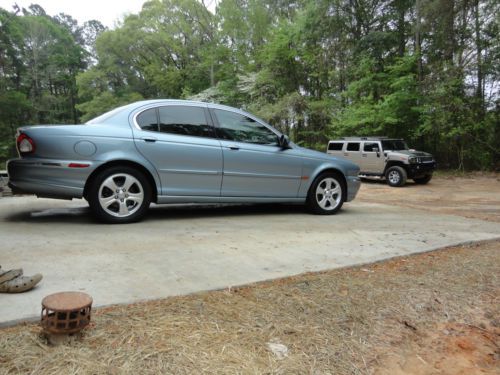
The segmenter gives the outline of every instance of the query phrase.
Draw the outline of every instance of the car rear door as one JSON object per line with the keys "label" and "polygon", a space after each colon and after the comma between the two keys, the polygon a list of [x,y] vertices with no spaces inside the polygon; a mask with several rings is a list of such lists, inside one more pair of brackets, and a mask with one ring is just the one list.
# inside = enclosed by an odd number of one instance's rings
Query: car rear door
{"label": "car rear door", "polygon": [[302,159],[297,150],[281,148],[278,144],[278,135],[264,124],[241,113],[219,109],[211,109],[216,127],[217,134],[221,142],[224,159],[224,170],[221,195],[228,197],[296,197],[300,186],[302,166]]}
{"label": "car rear door", "polygon": [[340,141],[330,141],[327,148],[327,154],[328,154],[339,157],[343,157],[343,151],[344,143],[346,142]]}
{"label": "car rear door", "polygon": [[358,165],[360,165],[362,161],[361,158],[360,141],[348,141],[344,147],[343,156],[344,157]]}
{"label": "car rear door", "polygon": [[136,146],[143,156],[151,162],[157,170],[161,180],[162,187],[161,191],[163,196],[219,196],[222,179],[223,156],[220,143],[215,136],[214,129],[211,123],[207,108],[203,105],[187,104],[175,104],[153,107],[141,112],[134,117],[134,137]]}

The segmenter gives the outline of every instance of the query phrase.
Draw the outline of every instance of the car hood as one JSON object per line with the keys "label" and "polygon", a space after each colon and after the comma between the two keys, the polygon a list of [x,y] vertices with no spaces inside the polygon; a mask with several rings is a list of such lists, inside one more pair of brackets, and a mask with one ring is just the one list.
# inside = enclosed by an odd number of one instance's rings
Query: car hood
{"label": "car hood", "polygon": [[339,160],[336,157],[317,151],[294,145],[294,149],[295,148],[300,151],[301,154],[306,157],[323,160]]}
{"label": "car hood", "polygon": [[333,161],[337,163],[344,163],[347,167],[347,165],[357,167],[357,165],[346,159],[334,156],[321,152],[305,148],[295,145],[293,146],[298,149],[302,155],[302,156],[307,157],[313,159],[320,160],[328,162],[332,162]]}
{"label": "car hood", "polygon": [[387,151],[389,152],[393,155],[397,154],[398,155],[412,156],[421,157],[428,156],[432,156],[432,154],[420,151],[412,150],[400,150],[398,151]]}

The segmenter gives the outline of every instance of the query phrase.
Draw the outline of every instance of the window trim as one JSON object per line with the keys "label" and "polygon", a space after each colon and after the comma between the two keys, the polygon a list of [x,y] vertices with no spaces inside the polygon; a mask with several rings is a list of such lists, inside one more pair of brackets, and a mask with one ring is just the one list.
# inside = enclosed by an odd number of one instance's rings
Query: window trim
{"label": "window trim", "polygon": [[278,142],[279,140],[279,138],[282,134],[268,124],[250,114],[223,108],[208,107],[208,111],[210,115],[212,120],[216,138],[220,141],[242,143],[250,145],[262,146],[271,147],[279,147],[278,143],[276,145],[264,144],[255,143],[232,140],[223,139],[218,137],[216,129],[221,127],[217,117],[215,113],[215,110],[225,111],[249,118],[253,120],[258,124],[262,125],[276,135]]}
{"label": "window trim", "polygon": [[[133,126],[138,130],[144,132],[158,134],[163,134],[175,136],[189,137],[204,138],[215,139],[219,139],[216,134],[214,122],[213,122],[208,110],[207,106],[193,103],[194,104],[176,103],[163,103],[159,104],[157,103],[144,108],[140,109],[133,115],[132,122]],[[202,109],[204,114],[205,120],[207,125],[211,127],[213,133],[212,137],[207,137],[192,135],[187,135],[164,132],[160,132],[160,122],[159,109],[165,107],[172,107],[172,106],[188,108],[186,107],[194,107]],[[141,128],[137,121],[137,117],[144,112],[151,109],[155,109],[156,116],[157,122],[158,130],[154,131],[152,130],[146,130]]]}

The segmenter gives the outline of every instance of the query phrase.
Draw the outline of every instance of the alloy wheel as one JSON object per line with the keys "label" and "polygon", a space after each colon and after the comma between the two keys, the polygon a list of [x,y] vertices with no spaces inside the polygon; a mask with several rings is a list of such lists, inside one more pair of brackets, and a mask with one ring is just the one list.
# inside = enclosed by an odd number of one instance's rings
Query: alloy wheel
{"label": "alloy wheel", "polygon": [[100,205],[105,212],[116,217],[127,217],[139,210],[144,200],[144,190],[138,179],[129,174],[123,173],[114,174],[105,179],[99,187],[98,196],[98,200]]}
{"label": "alloy wheel", "polygon": [[334,178],[330,177],[326,177],[317,185],[315,197],[318,205],[324,210],[329,211],[333,210],[341,203],[342,199],[342,189],[340,183]]}
{"label": "alloy wheel", "polygon": [[397,185],[400,181],[401,177],[399,173],[397,173],[399,172],[394,170],[389,173],[388,178],[391,184]]}

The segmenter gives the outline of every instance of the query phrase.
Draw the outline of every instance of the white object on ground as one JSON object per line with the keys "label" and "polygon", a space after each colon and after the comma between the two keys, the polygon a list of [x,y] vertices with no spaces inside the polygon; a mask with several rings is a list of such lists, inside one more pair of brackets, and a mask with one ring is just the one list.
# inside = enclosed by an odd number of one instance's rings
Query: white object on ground
{"label": "white object on ground", "polygon": [[280,343],[274,342],[268,342],[267,344],[272,353],[277,357],[277,359],[281,360],[287,357],[288,355],[288,347]]}

